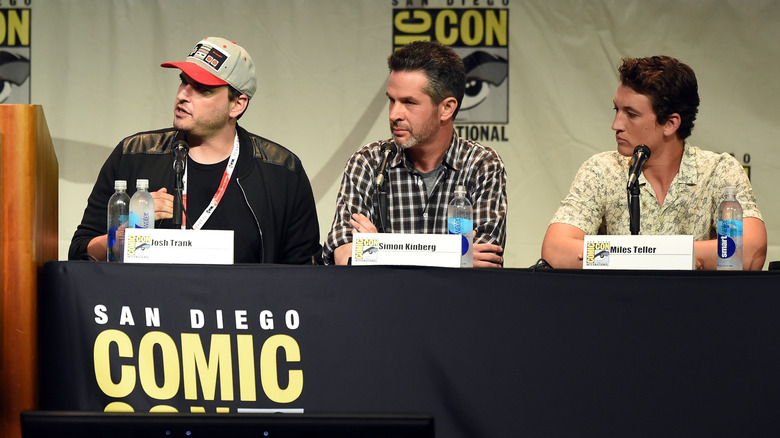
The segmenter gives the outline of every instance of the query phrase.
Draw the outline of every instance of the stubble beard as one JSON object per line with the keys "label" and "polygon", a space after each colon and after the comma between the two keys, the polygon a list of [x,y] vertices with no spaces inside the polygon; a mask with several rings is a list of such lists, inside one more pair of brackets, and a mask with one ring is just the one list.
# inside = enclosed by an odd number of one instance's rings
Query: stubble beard
{"label": "stubble beard", "polygon": [[[402,149],[409,149],[421,143],[430,139],[436,131],[438,127],[438,120],[435,113],[421,126],[419,135],[417,132],[412,126],[404,126],[404,128],[408,130],[409,136],[409,140],[405,142],[401,142],[397,139],[393,138],[397,146]],[[392,127],[400,125],[393,122],[391,124],[391,133],[392,131]]]}

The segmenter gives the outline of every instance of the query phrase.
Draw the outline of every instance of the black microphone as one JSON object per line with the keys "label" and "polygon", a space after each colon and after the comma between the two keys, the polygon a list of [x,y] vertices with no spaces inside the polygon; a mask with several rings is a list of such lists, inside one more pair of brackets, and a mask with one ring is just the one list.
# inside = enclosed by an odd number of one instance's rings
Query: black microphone
{"label": "black microphone", "polygon": [[172,152],[175,156],[173,166],[175,173],[174,200],[172,223],[175,225],[181,225],[184,206],[183,205],[183,176],[186,165],[186,159],[189,147],[185,140],[178,140],[173,144]]}
{"label": "black microphone", "polygon": [[183,172],[185,167],[186,159],[188,153],[189,147],[186,141],[182,140],[177,140],[174,144],[172,148],[172,153],[175,157],[173,167],[177,174]]}
{"label": "black microphone", "polygon": [[388,144],[381,153],[383,157],[379,169],[378,174],[376,178],[375,184],[378,188],[383,184],[385,175],[384,175],[388,164],[396,154],[396,147],[392,144]]}
{"label": "black microphone", "polygon": [[633,155],[634,161],[632,166],[629,172],[629,176],[628,180],[627,187],[631,187],[638,179],[641,172],[643,164],[650,158],[651,152],[648,146],[641,144],[634,149]]}

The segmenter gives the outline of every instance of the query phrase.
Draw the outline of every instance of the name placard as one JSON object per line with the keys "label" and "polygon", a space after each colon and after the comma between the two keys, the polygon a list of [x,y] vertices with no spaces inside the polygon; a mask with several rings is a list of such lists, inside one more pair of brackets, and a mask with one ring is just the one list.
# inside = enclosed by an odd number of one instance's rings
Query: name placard
{"label": "name placard", "polygon": [[644,270],[692,270],[695,266],[693,247],[693,236],[689,235],[589,235],[585,237],[583,251],[583,269],[621,269]]}
{"label": "name placard", "polygon": [[462,240],[461,235],[437,234],[403,234],[381,233],[353,233],[352,258],[352,265],[362,266],[369,265],[408,265],[446,267],[460,267]]}
{"label": "name placard", "polygon": [[234,232],[230,230],[192,230],[170,229],[138,229],[126,228],[125,233],[125,246],[124,263],[161,263],[184,264],[234,264]]}

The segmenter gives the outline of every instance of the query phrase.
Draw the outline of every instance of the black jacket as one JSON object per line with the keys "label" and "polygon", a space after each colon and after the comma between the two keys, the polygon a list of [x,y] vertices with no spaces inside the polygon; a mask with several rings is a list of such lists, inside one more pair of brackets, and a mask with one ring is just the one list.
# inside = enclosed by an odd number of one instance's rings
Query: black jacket
{"label": "black jacket", "polygon": [[[256,219],[262,240],[260,259],[265,263],[304,264],[316,263],[320,257],[319,228],[314,199],[310,183],[298,157],[282,146],[237,127],[240,145],[239,163],[234,171],[237,183]],[[106,233],[108,200],[114,191],[114,181],[120,179],[128,181],[128,193],[131,197],[135,190],[133,181],[138,178],[149,178],[149,191],[155,191],[165,186],[172,194],[175,181],[171,148],[175,141],[184,137],[174,128],[161,130],[139,133],[124,139],[115,148],[103,166],[91,193],[81,222],[73,236],[68,255],[69,260],[86,259],[88,243],[95,237]],[[157,221],[155,226],[159,228],[175,228],[169,219]]]}

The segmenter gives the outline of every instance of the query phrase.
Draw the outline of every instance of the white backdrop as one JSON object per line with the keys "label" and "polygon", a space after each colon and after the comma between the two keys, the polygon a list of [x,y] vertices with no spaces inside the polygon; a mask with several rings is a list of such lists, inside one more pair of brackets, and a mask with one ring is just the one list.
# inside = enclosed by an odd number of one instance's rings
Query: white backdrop
{"label": "white backdrop", "polygon": [[315,189],[322,241],[330,227],[340,175],[348,156],[364,143],[389,136],[384,88],[387,77],[386,58],[392,48],[393,8],[503,8],[509,10],[509,122],[505,125],[507,141],[484,142],[501,153],[508,171],[509,216],[506,266],[527,268],[537,260],[546,226],[581,163],[591,154],[614,148],[612,99],[617,86],[617,68],[621,58],[664,54],[674,56],[691,65],[698,75],[702,105],[690,142],[706,149],[730,152],[750,167],[753,186],[769,232],[769,260],[780,260],[780,196],[774,191],[780,163],[773,151],[780,134],[778,105],[780,101],[780,3],[773,0],[429,0],[160,0],[32,0],[31,103],[43,105],[60,164],[59,255],[63,260],[99,168],[119,139],[139,131],[170,126],[178,72],[158,67],[163,61],[183,60],[194,44],[204,36],[222,36],[237,41],[252,54],[258,69],[259,89],[241,123],[245,128],[283,144],[300,156]]}

